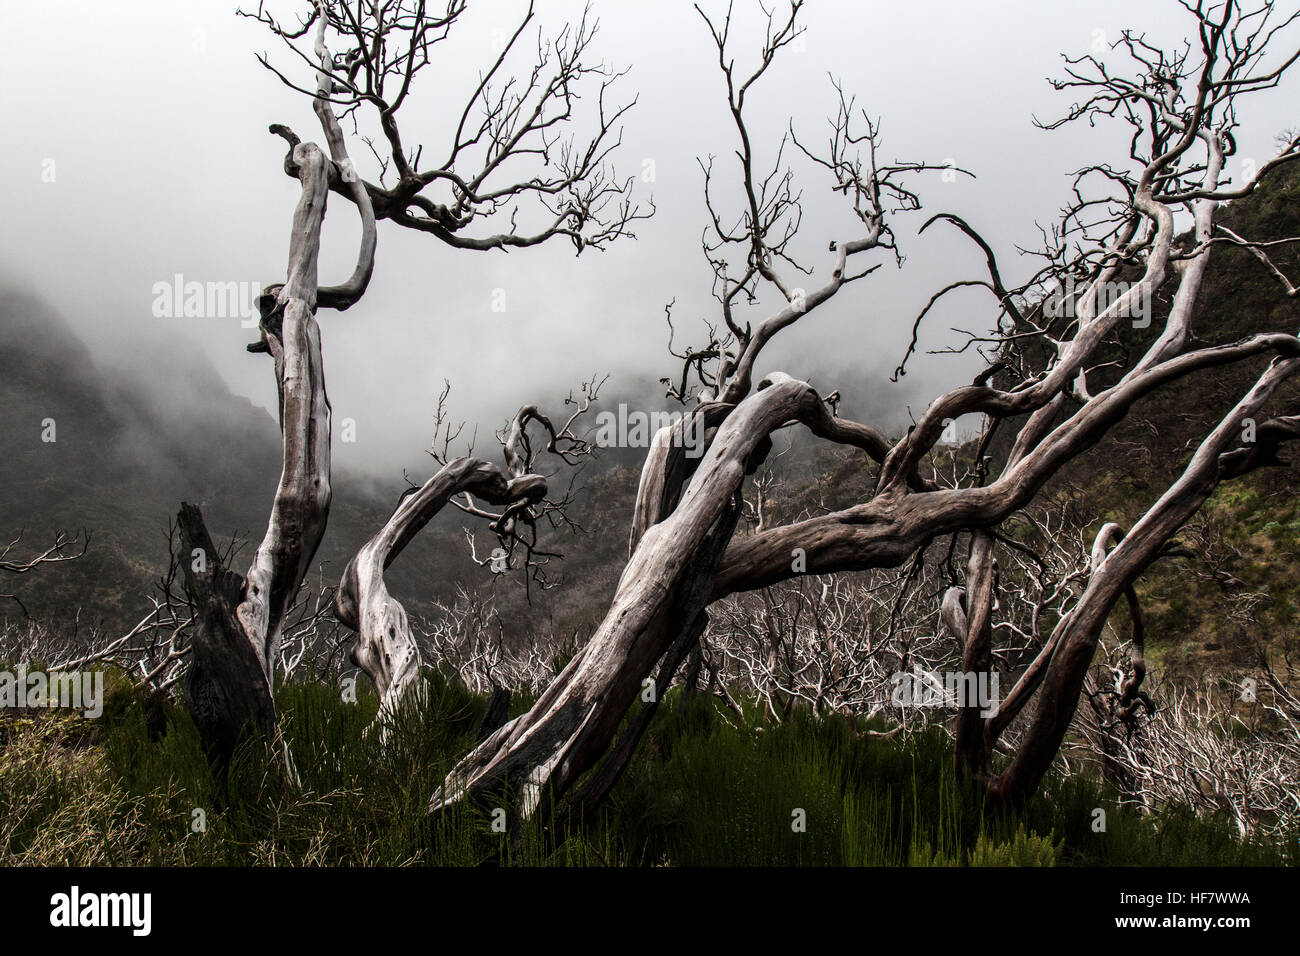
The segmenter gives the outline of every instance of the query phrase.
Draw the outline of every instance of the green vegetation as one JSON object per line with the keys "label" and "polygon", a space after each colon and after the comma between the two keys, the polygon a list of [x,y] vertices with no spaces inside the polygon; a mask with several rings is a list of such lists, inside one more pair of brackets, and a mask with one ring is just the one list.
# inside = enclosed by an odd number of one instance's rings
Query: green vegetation
{"label": "green vegetation", "polygon": [[[293,787],[264,745],[250,745],[235,759],[226,806],[217,806],[197,735],[182,707],[139,698],[126,682],[110,680],[104,717],[94,722],[50,711],[0,719],[0,858],[6,864],[157,865],[1262,865],[1295,863],[1295,849],[1241,843],[1227,820],[1198,818],[1173,808],[1145,818],[1119,806],[1088,776],[1051,777],[1035,801],[1015,815],[986,813],[977,794],[957,784],[951,771],[951,744],[937,729],[905,743],[853,731],[845,720],[798,713],[779,725],[755,711],[739,716],[706,698],[685,700],[675,693],[668,698],[606,808],[585,826],[560,834],[552,820],[507,823],[506,833],[493,832],[493,808],[456,808],[434,818],[424,812],[433,789],[472,741],[486,701],[431,671],[425,695],[403,708],[383,743],[365,733],[377,708],[373,696],[362,690],[358,703],[345,703],[336,686],[290,682],[279,689],[283,730],[302,784]],[[1098,807],[1106,812],[1106,832],[1093,832]]]}

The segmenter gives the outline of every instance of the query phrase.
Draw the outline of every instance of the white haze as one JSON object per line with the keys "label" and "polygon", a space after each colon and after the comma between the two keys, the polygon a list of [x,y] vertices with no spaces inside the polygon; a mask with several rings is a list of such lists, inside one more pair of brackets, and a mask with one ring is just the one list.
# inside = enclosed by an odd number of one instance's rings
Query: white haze
{"label": "white haze", "polygon": [[[228,0],[48,0],[7,5],[0,76],[5,149],[0,150],[0,264],[36,287],[85,336],[100,363],[143,377],[149,364],[199,349],[237,393],[273,408],[275,385],[266,357],[244,352],[252,334],[235,320],[154,318],[152,286],[178,273],[192,280],[268,282],[281,278],[297,184],[280,170],[285,144],[265,131],[270,122],[285,122],[307,138],[320,138],[308,103],[255,62],[253,51],[269,51],[281,67],[304,72],[258,24],[236,17]],[[616,159],[621,172],[635,176],[653,159],[656,218],[637,225],[638,240],[576,258],[566,243],[502,254],[455,251],[428,237],[382,222],[375,275],[364,301],[346,313],[322,313],[327,380],[336,420],[355,418],[358,441],[335,446],[340,464],[383,472],[421,462],[442,380],[453,381],[452,411],[488,432],[525,400],[553,407],[585,376],[611,371],[610,394],[644,395],[659,377],[680,372],[666,354],[663,306],[673,297],[679,331],[698,340],[699,320],[717,314],[699,241],[705,220],[696,155],[716,154],[719,177],[735,168],[734,139],[711,39],[689,2],[598,2],[598,55],[630,70],[623,95],[639,95]],[[807,6],[805,49],[783,55],[752,96],[753,132],[761,166],[769,165],[788,116],[806,141],[820,142],[834,103],[829,70],[884,124],[884,159],[954,160],[979,178],[944,184],[937,175],[915,180],[927,209],[897,227],[907,262],[857,283],[776,342],[759,371],[780,368],[845,394],[845,409],[897,429],[937,391],[972,376],[970,360],[923,356],[899,385],[888,380],[906,345],[912,318],[942,283],[982,276],[982,256],[951,230],[912,234],[929,212],[958,212],[991,239],[1011,279],[1029,268],[1014,256],[1069,197],[1067,173],[1092,161],[1124,159],[1127,141],[1119,127],[1042,132],[1031,116],[1055,117],[1070,105],[1043,80],[1059,74],[1061,50],[1077,54],[1131,25],[1166,43],[1183,35],[1184,13],[1173,0],[814,2]],[[479,2],[471,10],[404,112],[436,154],[447,133],[437,120],[459,104],[456,94],[490,58],[493,33],[516,23],[520,2]],[[816,270],[808,285],[826,281],[828,241],[852,236],[854,221],[821,172],[793,156],[805,207],[801,249]],[[1296,121],[1284,98],[1254,97],[1243,116],[1242,157],[1271,156],[1273,135]],[[322,282],[342,280],[356,256],[354,212],[336,199],[327,223]],[[926,322],[924,349],[954,341],[949,327],[984,327],[990,303],[971,291],[955,297]],[[542,0],[538,19],[552,29],[581,11],[580,2]],[[737,19],[757,25],[758,5],[737,0]],[[754,61],[753,43],[735,47],[741,70]],[[491,311],[495,289],[505,290],[507,311]],[[206,398],[172,394],[165,400],[179,404]],[[49,160],[57,172],[53,184],[41,181]],[[368,176],[363,146],[352,153]]]}

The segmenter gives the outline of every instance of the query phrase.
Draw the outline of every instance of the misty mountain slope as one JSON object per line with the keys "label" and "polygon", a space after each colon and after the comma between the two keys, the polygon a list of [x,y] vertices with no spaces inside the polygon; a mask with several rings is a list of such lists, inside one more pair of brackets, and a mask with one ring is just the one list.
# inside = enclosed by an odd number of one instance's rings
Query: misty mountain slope
{"label": "misty mountain slope", "polygon": [[115,380],[96,366],[88,350],[56,312],[29,296],[7,292],[0,301],[0,398],[7,424],[0,436],[0,529],[11,538],[25,530],[21,553],[46,545],[57,529],[88,529],[92,547],[81,561],[25,575],[18,589],[33,616],[67,618],[74,600],[92,619],[117,617],[138,601],[141,581],[147,584],[165,561],[167,523],[182,495],[206,503],[223,525],[250,519],[239,502],[272,494],[279,469],[275,422],[262,410],[230,394],[213,368],[200,356],[188,356],[183,364],[159,367],[158,375],[188,396],[203,394],[211,400],[186,402],[191,418],[182,429],[159,410],[143,389]]}
{"label": "misty mountain slope", "polygon": [[[64,626],[80,613],[82,624],[100,622],[110,631],[126,628],[148,609],[145,598],[166,566],[168,525],[182,500],[199,503],[219,545],[236,536],[243,541],[235,566],[242,571],[263,532],[281,469],[279,429],[268,412],[231,393],[204,355],[197,351],[161,353],[147,384],[121,379],[98,367],[87,348],[57,312],[28,294],[9,292],[0,297],[0,404],[7,422],[0,434],[0,534],[7,541],[25,533],[14,554],[31,554],[48,545],[58,530],[88,529],[92,544],[83,559],[42,569],[5,584],[19,595],[34,619]],[[572,560],[549,568],[552,581],[571,581],[570,587],[534,592],[529,605],[517,575],[495,576],[471,561],[460,512],[450,508],[431,523],[389,570],[389,586],[417,619],[436,600],[453,601],[462,586],[498,594],[503,626],[516,633],[528,626],[559,630],[589,627],[594,605],[612,591],[626,548],[626,520],[636,488],[636,471],[617,464],[630,454],[619,449],[593,469],[578,509],[586,535],[551,534],[548,544]],[[386,521],[404,485],[398,476],[385,481],[335,468],[333,501],[328,527],[309,580],[333,586],[348,559]],[[477,543],[489,554],[494,542],[481,526]],[[6,601],[0,615],[21,617],[18,606]],[[421,481],[437,467],[431,458],[427,474],[411,474]]]}

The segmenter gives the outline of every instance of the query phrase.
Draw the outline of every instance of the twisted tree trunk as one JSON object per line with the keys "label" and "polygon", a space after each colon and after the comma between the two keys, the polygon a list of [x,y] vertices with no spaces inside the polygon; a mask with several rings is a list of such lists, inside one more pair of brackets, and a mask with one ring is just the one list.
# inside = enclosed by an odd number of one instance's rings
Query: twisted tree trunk
{"label": "twisted tree trunk", "polygon": [[712,567],[692,566],[706,539],[735,521],[729,509],[756,451],[772,430],[789,421],[809,419],[826,413],[816,392],[807,385],[784,376],[736,407],[720,428],[674,511],[661,522],[646,529],[621,577],[608,613],[586,646],[566,666],[528,714],[509,722],[459,763],[433,797],[431,807],[435,810],[464,798],[504,790],[517,799],[520,812],[527,817],[552,796],[561,795],[610,746],[621,719],[672,642],[695,617],[683,620],[675,612],[679,596],[694,583],[687,573],[711,575]]}
{"label": "twisted tree trunk", "polygon": [[460,458],[450,462],[419,489],[404,497],[383,529],[361,548],[345,569],[335,596],[335,612],[341,622],[357,631],[360,639],[352,657],[374,682],[381,699],[380,719],[387,717],[418,679],[420,657],[403,605],[388,593],[382,574],[426,524],[445,507],[453,496],[467,491],[492,504],[512,505],[534,501],[546,494],[546,480],[534,473],[508,477],[500,468],[480,458]]}
{"label": "twisted tree trunk", "polygon": [[[178,521],[189,559],[186,568],[187,591],[200,611],[200,626],[194,640],[194,663],[186,681],[187,699],[205,747],[221,780],[235,746],[249,731],[272,737],[275,728],[274,681],[284,619],[302,584],[325,531],[331,500],[331,411],[325,387],[319,327],[315,315],[318,303],[343,310],[363,294],[373,269],[376,235],[373,211],[364,185],[352,175],[342,132],[330,104],[332,58],[324,46],[325,21],[320,20],[315,48],[322,68],[313,105],[329,143],[332,159],[313,143],[303,143],[282,126],[270,129],[290,142],[284,166],[301,181],[301,191],[293,219],[285,283],[268,287],[259,300],[261,339],[248,350],[272,355],[278,387],[283,467],[265,534],[244,577],[223,567],[197,507],[183,504]],[[353,276],[342,286],[319,288],[318,270],[321,230],[331,188],[348,195],[361,211],[362,237]]]}

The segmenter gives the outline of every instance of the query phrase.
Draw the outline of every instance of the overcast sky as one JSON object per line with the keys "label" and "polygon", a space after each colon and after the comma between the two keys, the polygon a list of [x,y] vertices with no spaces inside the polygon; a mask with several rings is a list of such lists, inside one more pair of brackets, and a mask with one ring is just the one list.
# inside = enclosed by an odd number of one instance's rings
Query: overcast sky
{"label": "overcast sky", "polygon": [[[265,131],[275,121],[319,140],[308,100],[286,88],[253,58],[262,50],[306,85],[312,77],[228,0],[44,0],[8,5],[0,69],[5,149],[0,150],[0,270],[35,284],[110,366],[183,349],[202,350],[235,390],[270,408],[276,395],[269,359],[243,350],[253,335],[235,319],[155,318],[153,285],[180,273],[186,280],[268,282],[282,279],[297,184],[282,173],[283,142]],[[381,222],[375,276],[363,301],[347,313],[321,313],[327,381],[336,419],[355,418],[359,441],[336,445],[339,462],[384,470],[421,461],[442,380],[453,381],[452,412],[492,428],[524,400],[554,407],[573,384],[594,372],[613,372],[611,390],[676,372],[666,353],[663,305],[675,297],[678,329],[689,335],[717,313],[698,239],[705,221],[697,156],[717,154],[719,180],[734,169],[735,142],[711,39],[689,2],[596,0],[598,56],[630,69],[624,96],[638,95],[615,160],[621,173],[638,176],[652,160],[656,181],[637,185],[660,212],[635,228],[640,239],[576,258],[567,242],[507,253],[454,251],[432,238]],[[1039,131],[1030,119],[1056,116],[1070,104],[1044,81],[1059,72],[1061,50],[1078,53],[1132,25],[1164,42],[1184,35],[1187,14],[1172,0],[911,0],[907,2],[810,0],[803,46],[782,56],[751,98],[756,153],[767,167],[788,117],[802,138],[819,141],[835,102],[828,71],[883,121],[884,159],[953,160],[979,177],[945,184],[936,176],[915,180],[927,212],[959,212],[993,241],[1012,279],[1031,268],[1015,259],[1014,244],[1029,244],[1068,196],[1068,172],[1090,162],[1125,158],[1122,129]],[[968,361],[929,358],[898,385],[887,381],[906,344],[912,318],[940,284],[982,275],[979,252],[950,233],[914,236],[923,214],[896,225],[907,263],[856,283],[775,343],[762,363],[843,391],[847,407],[895,428],[944,386],[971,378]],[[459,108],[458,92],[491,60],[493,36],[512,27],[524,5],[510,0],[475,1],[404,111],[432,154],[445,152],[448,111]],[[805,205],[801,243],[819,285],[828,276],[827,242],[852,237],[854,221],[822,172],[793,158]],[[1298,121],[1283,92],[1248,99],[1241,156],[1268,157],[1275,132]],[[326,221],[322,282],[342,281],[355,259],[356,215],[336,198]],[[987,326],[990,303],[970,292],[933,317],[922,343],[929,348],[950,340],[949,326]],[[540,0],[539,21],[553,29],[581,10],[580,2]],[[737,0],[737,20],[757,27],[757,4]],[[752,64],[756,47],[737,43],[739,69]],[[374,175],[362,144],[351,147],[364,176]],[[505,290],[505,312],[491,309],[497,289]]]}

